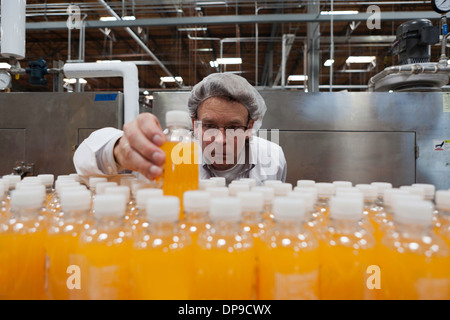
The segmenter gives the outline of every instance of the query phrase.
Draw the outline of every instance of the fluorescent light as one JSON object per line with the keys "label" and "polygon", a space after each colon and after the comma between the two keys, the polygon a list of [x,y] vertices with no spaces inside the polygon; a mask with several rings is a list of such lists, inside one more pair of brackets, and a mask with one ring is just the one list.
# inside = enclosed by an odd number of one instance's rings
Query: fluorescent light
{"label": "fluorescent light", "polygon": [[182,77],[176,76],[175,78],[173,77],[168,76],[164,77],[160,77],[160,79],[161,81],[166,83],[177,82],[183,82],[183,81]]}
{"label": "fluorescent light", "polygon": [[97,60],[96,63],[115,63],[122,62],[121,60]]}
{"label": "fluorescent light", "polygon": [[356,63],[361,63],[359,64],[366,63],[372,63],[377,60],[375,56],[349,56],[346,61],[347,64]]}
{"label": "fluorescent light", "polygon": [[[76,84],[77,82],[77,78],[73,78],[67,79],[69,78],[65,78],[62,80],[66,83],[71,84]],[[88,82],[83,78],[78,78],[78,82],[81,84],[85,84]]]}
{"label": "fluorescent light", "polygon": [[216,60],[218,64],[242,64],[242,59],[240,58],[219,58]]}
{"label": "fluorescent light", "polygon": [[323,15],[354,15],[359,13],[359,11],[349,10],[347,11],[321,11],[320,14]]}
{"label": "fluorescent light", "polygon": [[0,64],[0,69],[11,69],[11,65],[7,63],[3,62],[1,63]]}
{"label": "fluorescent light", "polygon": [[334,59],[329,59],[325,61],[324,65],[325,67],[329,67],[334,64],[335,60],[334,62]]}
{"label": "fluorescent light", "polygon": [[199,48],[197,49],[196,50],[196,51],[201,52],[211,52],[214,50],[211,48]]}
{"label": "fluorescent light", "polygon": [[211,61],[209,62],[211,67],[213,68],[217,68],[219,64],[218,63],[217,61]]}
{"label": "fluorescent light", "polygon": [[[106,16],[108,17],[100,17],[99,21],[116,21],[119,20],[115,17],[111,16]],[[120,18],[122,19],[120,20],[136,20],[136,17],[134,16],[125,16]]]}
{"label": "fluorescent light", "polygon": [[304,75],[290,75],[287,80],[289,81],[287,82],[300,81],[304,81],[308,80],[308,76]]}
{"label": "fluorescent light", "polygon": [[199,6],[206,5],[204,6],[209,5],[223,5],[227,3],[224,1],[197,1],[196,5]]}
{"label": "fluorescent light", "polygon": [[178,31],[182,32],[199,31],[207,31],[207,28],[205,27],[189,27],[185,28],[177,28]]}

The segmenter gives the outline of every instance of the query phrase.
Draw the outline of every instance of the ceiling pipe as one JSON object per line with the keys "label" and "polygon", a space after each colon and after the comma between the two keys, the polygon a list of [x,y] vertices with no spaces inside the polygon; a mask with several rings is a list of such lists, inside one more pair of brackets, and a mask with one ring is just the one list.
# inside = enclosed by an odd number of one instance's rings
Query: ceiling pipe
{"label": "ceiling pipe", "polygon": [[139,113],[139,89],[138,70],[135,64],[130,62],[106,62],[102,63],[66,63],[63,68],[64,73],[67,78],[87,78],[110,77],[123,77],[124,109],[124,123],[127,123],[135,119]]}
{"label": "ceiling pipe", "polygon": [[[145,51],[151,56],[164,71],[167,75],[175,79],[177,79],[175,77],[167,68],[156,56],[147,46],[133,30],[129,27],[124,28],[127,32],[139,45]],[[103,0],[98,0],[104,7],[108,12],[118,20],[122,20],[120,16]],[[183,87],[182,83],[175,80],[176,84],[181,88]]]}

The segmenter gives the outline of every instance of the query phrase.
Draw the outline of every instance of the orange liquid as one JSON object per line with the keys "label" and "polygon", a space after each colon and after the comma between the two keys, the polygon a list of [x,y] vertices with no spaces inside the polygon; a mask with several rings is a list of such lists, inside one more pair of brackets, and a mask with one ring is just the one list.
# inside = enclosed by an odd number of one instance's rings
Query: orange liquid
{"label": "orange liquid", "polygon": [[124,300],[130,298],[130,261],[132,246],[131,240],[124,240],[123,242],[112,245],[104,243],[96,243],[80,244],[78,254],[81,273],[82,299],[107,300]]}
{"label": "orange liquid", "polygon": [[169,300],[189,300],[192,286],[192,246],[189,246],[175,250],[171,250],[166,247],[162,248],[134,249],[132,262],[133,296],[134,299]]}
{"label": "orange liquid", "polygon": [[34,233],[26,233],[22,234],[11,232],[0,233],[0,300],[11,300],[9,299],[29,300],[46,299],[44,290],[45,282],[45,251],[44,247],[45,235],[45,231],[39,231]]}
{"label": "orange liquid", "polygon": [[181,209],[180,212],[180,221],[184,216],[182,204],[184,192],[190,190],[197,190],[198,188],[199,175],[198,144],[195,142],[165,142],[161,148],[165,152],[166,158],[163,176],[163,194],[168,195],[177,196],[180,200]]}
{"label": "orange liquid", "polygon": [[320,252],[321,250],[321,262],[322,266],[320,276],[320,295],[321,299],[330,300],[352,300],[375,299],[377,293],[373,290],[369,290],[366,284],[368,275],[367,268],[371,265],[375,264],[375,251],[374,247],[365,249],[355,249],[351,246],[335,245],[330,245],[329,240],[321,243]]}
{"label": "orange liquid", "polygon": [[195,265],[195,269],[193,295],[192,299],[229,300],[248,300],[253,299],[254,290],[255,253],[253,248],[242,250],[237,250],[230,252],[225,249],[204,249],[202,248],[197,251],[197,255]]}
{"label": "orange liquid", "polygon": [[319,299],[319,252],[317,249],[304,251],[300,250],[298,251],[293,248],[281,247],[273,248],[265,243],[260,246],[259,255],[259,270],[260,274],[259,279],[259,298],[265,300],[282,299],[280,300],[303,299]]}
{"label": "orange liquid", "polygon": [[448,257],[430,257],[410,252],[401,254],[383,245],[382,252],[382,263],[381,267],[382,279],[382,291],[384,299],[414,300],[441,299],[446,300],[450,299],[449,287],[450,285],[450,261]]}

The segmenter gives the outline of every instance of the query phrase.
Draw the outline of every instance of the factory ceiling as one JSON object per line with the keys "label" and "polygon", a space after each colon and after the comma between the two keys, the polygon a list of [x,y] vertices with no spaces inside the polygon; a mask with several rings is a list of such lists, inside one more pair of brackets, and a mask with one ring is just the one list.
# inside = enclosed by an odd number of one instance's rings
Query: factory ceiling
{"label": "factory ceiling", "polygon": [[[49,68],[57,68],[68,61],[96,62],[100,60],[134,61],[139,69],[140,92],[171,89],[190,88],[204,77],[215,72],[234,72],[246,78],[251,84],[262,87],[278,88],[283,85],[291,89],[303,90],[312,82],[288,76],[302,76],[307,74],[320,84],[320,91],[328,91],[331,83],[333,90],[364,91],[370,78],[394,62],[388,52],[393,42],[399,25],[409,20],[417,18],[429,18],[434,25],[439,25],[440,15],[434,12],[429,1],[320,1],[316,0],[290,1],[251,1],[247,0],[203,1],[186,0],[68,1],[45,1],[27,0],[26,58],[19,62],[23,68],[41,57],[46,60]],[[123,84],[120,78],[90,78],[84,85],[84,91],[101,91],[122,90]],[[25,74],[14,80],[11,91],[54,91],[52,75],[48,75],[48,86],[31,86]],[[349,57],[375,57],[372,61],[361,63],[349,63]],[[437,61],[440,55],[440,47],[432,46],[431,61]],[[239,58],[240,64],[222,64],[221,58]],[[76,21],[82,21],[83,29],[68,29],[67,25]],[[163,77],[176,78],[179,82],[165,82]],[[74,15],[68,16],[68,5],[73,5]],[[308,71],[308,66],[315,64],[318,72]],[[318,50],[316,55],[311,51],[316,43]],[[334,63],[331,68],[329,59],[334,57]],[[5,57],[0,62],[9,62]]]}

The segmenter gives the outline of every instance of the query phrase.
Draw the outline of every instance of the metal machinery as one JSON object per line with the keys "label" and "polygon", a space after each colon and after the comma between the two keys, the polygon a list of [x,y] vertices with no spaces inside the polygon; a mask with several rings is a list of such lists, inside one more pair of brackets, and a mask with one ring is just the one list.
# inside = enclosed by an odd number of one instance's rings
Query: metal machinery
{"label": "metal machinery", "polygon": [[10,173],[34,175],[42,173],[51,173],[57,175],[75,172],[72,159],[75,148],[91,133],[95,130],[104,127],[112,127],[121,128],[123,123],[123,93],[107,93],[9,93],[0,95],[0,154],[0,175],[10,174]]}
{"label": "metal machinery", "polygon": [[[279,143],[285,154],[288,166],[287,181],[295,184],[297,179],[311,179],[320,182],[340,180],[351,181],[355,184],[379,181],[391,182],[395,187],[416,183],[432,183],[439,189],[446,189],[450,187],[450,96],[446,93],[347,93],[305,93],[294,91],[278,91],[264,90],[260,91],[266,102],[268,109],[263,122],[262,130],[269,130],[267,137],[271,140],[271,132],[279,135]],[[186,109],[188,92],[156,92],[154,96],[153,111],[164,127],[164,115],[168,110],[179,109]]]}

